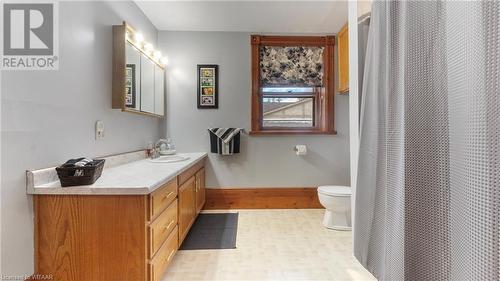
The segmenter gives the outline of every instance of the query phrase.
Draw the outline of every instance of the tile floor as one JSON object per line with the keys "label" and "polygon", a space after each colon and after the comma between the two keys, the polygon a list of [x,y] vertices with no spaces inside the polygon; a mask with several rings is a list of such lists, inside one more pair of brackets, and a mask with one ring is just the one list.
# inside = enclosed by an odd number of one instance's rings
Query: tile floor
{"label": "tile floor", "polygon": [[219,250],[196,250],[178,251],[165,276],[164,281],[183,280],[329,280],[376,280],[373,276],[362,267],[351,254],[352,250],[351,232],[336,231],[328,230],[321,225],[323,210],[239,210],[239,216],[237,242],[237,249]]}

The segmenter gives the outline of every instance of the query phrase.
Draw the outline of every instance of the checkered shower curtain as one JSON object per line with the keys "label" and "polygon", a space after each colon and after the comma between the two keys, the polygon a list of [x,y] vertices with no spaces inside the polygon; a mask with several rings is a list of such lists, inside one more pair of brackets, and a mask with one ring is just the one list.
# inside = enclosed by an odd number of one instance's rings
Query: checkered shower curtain
{"label": "checkered shower curtain", "polygon": [[368,43],[362,94],[360,145],[354,231],[354,249],[356,258],[380,280],[500,280],[500,49],[500,1],[376,1],[373,5]]}

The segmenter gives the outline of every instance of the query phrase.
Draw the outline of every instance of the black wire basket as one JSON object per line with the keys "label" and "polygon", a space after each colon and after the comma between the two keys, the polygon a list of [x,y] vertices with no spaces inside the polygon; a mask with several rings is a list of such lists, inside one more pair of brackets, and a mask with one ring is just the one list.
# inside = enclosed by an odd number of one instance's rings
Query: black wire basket
{"label": "black wire basket", "polygon": [[103,159],[97,159],[92,161],[92,165],[83,166],[81,167],[63,167],[65,166],[55,167],[62,187],[72,186],[89,185],[93,184],[101,175],[103,168],[105,160]]}

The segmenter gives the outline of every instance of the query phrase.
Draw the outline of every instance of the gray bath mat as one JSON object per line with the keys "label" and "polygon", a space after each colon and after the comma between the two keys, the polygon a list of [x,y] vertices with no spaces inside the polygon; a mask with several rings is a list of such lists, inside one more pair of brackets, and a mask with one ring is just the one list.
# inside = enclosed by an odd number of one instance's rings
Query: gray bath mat
{"label": "gray bath mat", "polygon": [[211,213],[209,214],[199,214],[199,215],[181,246],[179,250],[219,249],[236,249],[236,242],[238,219],[238,213]]}

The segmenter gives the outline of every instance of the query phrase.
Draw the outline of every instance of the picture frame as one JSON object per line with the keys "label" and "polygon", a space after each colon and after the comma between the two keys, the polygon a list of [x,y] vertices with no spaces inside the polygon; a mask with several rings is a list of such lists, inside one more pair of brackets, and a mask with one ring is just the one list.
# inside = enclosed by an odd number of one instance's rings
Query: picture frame
{"label": "picture frame", "polygon": [[136,65],[134,64],[126,64],[125,77],[125,106],[131,108],[135,108],[136,106]]}
{"label": "picture frame", "polygon": [[197,109],[218,109],[218,98],[219,100],[218,91],[218,65],[214,64],[198,64],[197,67],[198,89],[197,92]]}

